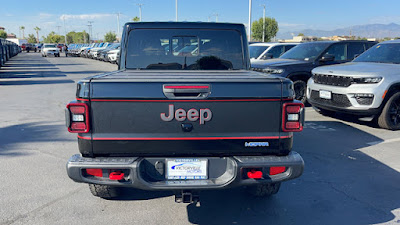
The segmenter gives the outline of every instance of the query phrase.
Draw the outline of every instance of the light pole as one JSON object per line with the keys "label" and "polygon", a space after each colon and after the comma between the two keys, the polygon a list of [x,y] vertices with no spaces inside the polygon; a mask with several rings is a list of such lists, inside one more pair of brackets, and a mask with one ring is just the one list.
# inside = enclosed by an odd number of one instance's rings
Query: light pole
{"label": "light pole", "polygon": [[142,5],[145,5],[141,3],[136,4],[139,6],[139,17],[140,21],[139,19],[140,23],[142,20]]}
{"label": "light pole", "polygon": [[56,26],[58,29],[58,33],[60,36],[60,27],[62,27],[58,25]]}
{"label": "light pole", "polygon": [[216,22],[218,22],[218,18],[219,14],[217,13],[213,14],[216,16]]}
{"label": "light pole", "polygon": [[65,15],[63,15],[63,22],[64,26],[65,40],[65,44],[67,44],[67,36],[65,22]]}
{"label": "light pole", "polygon": [[265,42],[265,14],[266,10],[265,12],[266,8],[266,5],[264,4],[260,6],[263,6],[263,27],[262,38],[262,42]]}
{"label": "light pole", "polygon": [[94,40],[93,39],[92,34],[92,23],[94,23],[94,21],[88,21],[88,26],[90,37],[89,38],[89,42],[90,44],[90,39]]}
{"label": "light pole", "polygon": [[251,41],[251,21],[252,5],[252,0],[249,0],[249,11],[248,26],[248,30],[249,40],[247,41]]}
{"label": "light pole", "polygon": [[117,36],[120,37],[120,18],[119,20],[120,16],[121,13],[118,12],[117,15],[117,23],[118,27],[117,32],[118,32]]}
{"label": "light pole", "polygon": [[176,0],[176,22],[178,22],[178,0]]}

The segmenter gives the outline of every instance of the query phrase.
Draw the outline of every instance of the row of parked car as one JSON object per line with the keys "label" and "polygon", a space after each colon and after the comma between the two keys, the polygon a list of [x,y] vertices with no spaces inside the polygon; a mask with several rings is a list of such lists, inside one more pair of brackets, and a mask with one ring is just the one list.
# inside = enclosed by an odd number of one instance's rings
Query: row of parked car
{"label": "row of parked car", "polygon": [[0,38],[0,68],[5,65],[5,64],[10,58],[15,56],[19,53],[21,52],[21,48],[18,45],[13,42]]}
{"label": "row of parked car", "polygon": [[269,53],[267,49],[272,49],[277,46],[285,46],[287,43],[278,43],[271,47],[261,49],[262,44],[250,45],[251,65],[253,70],[288,78],[293,81],[296,99],[301,101],[310,103],[316,110],[325,115],[331,115],[336,112],[340,112],[355,115],[375,121],[382,128],[393,130],[400,130],[400,40],[393,40],[380,43],[367,41],[328,41],[301,43],[275,58],[273,53]]}
{"label": "row of parked car", "polygon": [[120,51],[120,43],[94,43],[90,44],[72,44],[68,45],[68,55],[72,56],[89,58],[107,62],[114,63],[118,64],[118,62]]}

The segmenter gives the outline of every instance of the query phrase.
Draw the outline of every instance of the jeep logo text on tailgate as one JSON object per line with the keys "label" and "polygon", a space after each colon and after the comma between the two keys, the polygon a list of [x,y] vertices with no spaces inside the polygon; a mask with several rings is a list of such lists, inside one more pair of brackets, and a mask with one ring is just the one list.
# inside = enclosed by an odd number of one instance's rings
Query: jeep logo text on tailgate
{"label": "jeep logo text on tailgate", "polygon": [[204,124],[206,121],[210,121],[212,117],[212,114],[211,110],[207,108],[198,110],[196,109],[190,109],[186,112],[184,109],[180,108],[175,111],[174,110],[174,105],[170,104],[169,107],[168,111],[168,115],[167,117],[166,113],[161,113],[160,116],[162,120],[167,122],[172,121],[175,117],[175,120],[180,121],[185,121],[186,119],[193,122],[199,120],[200,124]]}

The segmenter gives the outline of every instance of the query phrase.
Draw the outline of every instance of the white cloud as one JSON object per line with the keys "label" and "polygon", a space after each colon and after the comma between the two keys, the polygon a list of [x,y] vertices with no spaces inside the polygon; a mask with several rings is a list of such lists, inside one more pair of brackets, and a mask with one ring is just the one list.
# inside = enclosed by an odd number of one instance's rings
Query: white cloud
{"label": "white cloud", "polygon": [[287,28],[291,27],[294,27],[305,26],[305,24],[295,24],[283,22],[280,22],[278,23],[279,27],[289,27]]}
{"label": "white cloud", "polygon": [[54,16],[54,15],[47,13],[39,13],[39,18],[42,19],[48,19]]}
{"label": "white cloud", "polygon": [[76,15],[68,14],[63,14],[60,18],[62,21],[65,17],[65,20],[70,20],[75,19],[80,20],[97,19],[101,19],[105,17],[107,17],[116,16],[113,14],[80,14]]}

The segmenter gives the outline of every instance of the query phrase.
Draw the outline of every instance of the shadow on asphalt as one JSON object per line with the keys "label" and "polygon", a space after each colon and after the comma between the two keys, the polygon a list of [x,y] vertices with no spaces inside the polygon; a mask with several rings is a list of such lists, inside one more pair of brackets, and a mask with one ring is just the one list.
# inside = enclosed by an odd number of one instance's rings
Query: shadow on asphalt
{"label": "shadow on asphalt", "polygon": [[[321,115],[341,120],[348,122],[357,123],[355,124],[363,125],[375,128],[380,128],[374,120],[368,121],[366,121],[360,120],[360,117],[355,115],[348,114],[337,112],[331,112],[333,113],[325,114],[321,114]],[[309,107],[312,108],[312,106]],[[315,110],[314,108],[313,110]]]}
{"label": "shadow on asphalt", "polygon": [[119,188],[120,196],[117,197],[112,200],[123,201],[142,200],[147,200],[160,198],[164,197],[168,197],[173,195],[175,194],[171,191],[147,191],[138,189],[130,188]]}
{"label": "shadow on asphalt", "polygon": [[308,121],[303,132],[295,135],[295,141],[293,150],[298,152],[303,156],[305,163],[305,172],[300,178],[282,183],[280,192],[276,195],[266,198],[257,198],[249,195],[241,189],[235,189],[203,192],[200,194],[201,202],[200,207],[193,204],[187,206],[188,221],[194,224],[329,224],[374,224],[392,221],[395,217],[391,211],[400,208],[400,173],[358,150],[371,146],[367,143],[383,141],[380,138],[340,122],[332,121]]}
{"label": "shadow on asphalt", "polygon": [[[42,58],[36,59],[26,54],[23,54],[18,57],[14,58],[7,62],[5,66],[1,68],[0,73],[0,85],[21,85],[44,84],[69,83],[73,83],[73,80],[65,80],[67,79],[56,81],[57,80],[52,81],[48,80],[38,81],[37,80],[33,81],[26,80],[14,81],[4,81],[4,79],[13,79],[36,78],[48,78],[65,77],[69,74],[82,74],[82,71],[78,71],[64,72],[60,71],[58,67],[55,66],[58,64],[53,64]],[[102,73],[105,71],[96,70],[91,71],[85,71],[85,73],[90,74],[95,74]],[[68,64],[61,64],[64,66],[71,66],[84,65],[77,63],[72,63]]]}
{"label": "shadow on asphalt", "polygon": [[72,141],[76,142],[76,139],[70,139],[64,138],[66,133],[59,132],[65,130],[65,125],[51,125],[39,123],[24,123],[17,125],[2,127],[0,127],[0,157],[5,156],[18,156],[30,154],[29,149],[24,149],[22,150],[13,148],[13,145],[21,143],[49,142],[53,142],[56,146],[55,142],[61,142]]}

